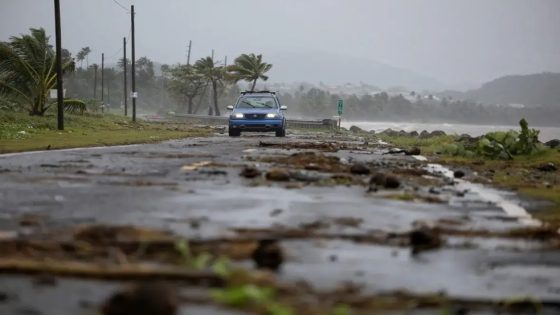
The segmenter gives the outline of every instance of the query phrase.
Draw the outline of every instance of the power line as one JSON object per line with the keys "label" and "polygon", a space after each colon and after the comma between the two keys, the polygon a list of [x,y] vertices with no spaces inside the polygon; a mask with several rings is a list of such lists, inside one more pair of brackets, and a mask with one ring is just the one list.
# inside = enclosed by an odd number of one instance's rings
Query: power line
{"label": "power line", "polygon": [[[121,45],[116,51],[107,58],[105,59],[112,61],[114,61],[113,57],[114,58],[118,55],[123,51],[123,47]],[[128,43],[130,39],[131,35],[131,27],[129,30],[129,33],[125,40],[125,43]],[[119,59],[115,60],[118,61],[119,61]]]}
{"label": "power line", "polygon": [[113,2],[124,10],[128,13],[130,13],[130,10],[128,9],[123,5],[116,0],[112,0]]}

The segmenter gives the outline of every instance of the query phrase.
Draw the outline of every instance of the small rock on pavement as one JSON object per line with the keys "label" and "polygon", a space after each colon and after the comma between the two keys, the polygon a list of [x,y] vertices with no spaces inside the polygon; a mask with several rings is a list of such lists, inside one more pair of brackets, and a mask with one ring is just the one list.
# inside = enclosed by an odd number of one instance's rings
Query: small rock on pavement
{"label": "small rock on pavement", "polygon": [[366,175],[370,174],[370,169],[365,164],[361,163],[356,163],[351,166],[350,171],[353,174],[362,175]]}
{"label": "small rock on pavement", "polygon": [[274,271],[278,271],[283,262],[283,251],[279,244],[277,240],[271,239],[263,239],[258,242],[256,249],[252,252],[252,258],[254,262],[256,267],[260,269],[268,269]]}
{"label": "small rock on pavement", "polygon": [[409,240],[413,255],[420,253],[420,252],[440,247],[442,243],[439,231],[425,227],[421,227],[411,231],[409,234]]}
{"label": "small rock on pavement", "polygon": [[536,167],[537,170],[545,172],[553,172],[557,170],[557,166],[554,163],[550,162],[549,163],[543,164]]}
{"label": "small rock on pavement", "polygon": [[319,176],[306,171],[302,171],[298,170],[299,171],[295,171],[289,172],[290,179],[291,178],[298,181],[307,182],[315,182],[320,180],[322,178]]}
{"label": "small rock on pavement", "polygon": [[421,154],[421,150],[417,147],[415,147],[409,150],[406,150],[405,153],[407,155],[419,155]]}
{"label": "small rock on pavement", "polygon": [[465,172],[461,170],[455,170],[453,174],[455,178],[463,178],[465,176]]}
{"label": "small rock on pavement", "polygon": [[378,186],[385,187],[383,188],[395,189],[399,187],[400,187],[400,183],[399,179],[392,175],[386,175],[382,173],[375,173],[370,180],[370,191],[375,191]]}
{"label": "small rock on pavement", "polygon": [[395,189],[400,187],[400,181],[394,176],[390,175],[386,177],[385,189],[386,188]]}
{"label": "small rock on pavement", "polygon": [[290,180],[290,176],[288,171],[283,169],[270,169],[266,174],[266,178],[267,180],[276,181],[288,181]]}
{"label": "small rock on pavement", "polygon": [[161,283],[143,283],[129,286],[111,296],[102,307],[101,313],[105,315],[127,315],[131,314],[138,315],[176,315],[178,307],[178,299],[176,291],[171,286]]}
{"label": "small rock on pavement", "polygon": [[247,178],[253,178],[257,177],[261,175],[261,172],[255,167],[251,166],[247,166],[241,171],[240,176]]}

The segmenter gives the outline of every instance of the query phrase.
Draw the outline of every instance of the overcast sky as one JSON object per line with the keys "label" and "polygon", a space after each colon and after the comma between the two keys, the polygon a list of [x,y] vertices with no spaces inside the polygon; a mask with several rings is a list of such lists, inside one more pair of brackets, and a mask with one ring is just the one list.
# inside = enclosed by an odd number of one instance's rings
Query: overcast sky
{"label": "overcast sky", "polygon": [[[185,62],[188,40],[193,39],[193,59],[209,54],[214,47],[217,57],[237,55],[244,52],[262,53],[266,56],[286,52],[305,52],[311,55],[327,52],[380,62],[413,71],[436,79],[450,86],[462,86],[476,84],[507,74],[518,74],[560,70],[560,0],[300,0],[117,0],[127,7],[135,3],[137,30],[137,56],[145,56],[163,63]],[[130,15],[112,0],[61,0],[63,30],[63,46],[75,53],[83,46],[90,46],[94,51],[89,63],[98,61],[103,51],[110,60],[119,59],[122,37],[129,35]],[[53,0],[0,0],[0,40],[7,40],[10,36],[26,32],[29,27],[43,27],[54,34]],[[292,81],[299,81],[295,74]]]}

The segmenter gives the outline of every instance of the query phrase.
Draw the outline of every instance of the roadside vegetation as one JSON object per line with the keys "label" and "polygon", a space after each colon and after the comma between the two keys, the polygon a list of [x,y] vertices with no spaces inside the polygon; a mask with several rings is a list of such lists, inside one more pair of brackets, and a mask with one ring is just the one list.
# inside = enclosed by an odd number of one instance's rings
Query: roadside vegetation
{"label": "roadside vegetation", "polygon": [[[55,53],[43,28],[31,28],[29,34],[11,37],[9,41],[0,43],[0,153],[104,145],[139,143],[209,134],[209,129],[197,129],[178,124],[165,124],[141,122],[133,123],[126,117],[108,113],[121,112],[110,102],[124,104],[122,80],[123,72],[129,61],[121,58],[117,64],[122,71],[109,67],[104,69],[103,76],[106,85],[102,87],[99,81],[101,77],[99,64],[89,65],[90,47],[83,47],[74,58],[68,50],[63,50],[63,66],[66,95],[64,100],[66,131],[56,131],[55,100],[49,97],[56,84]],[[236,82],[244,80],[251,83],[254,89],[257,80],[268,80],[265,74],[273,66],[264,62],[262,55],[242,54],[228,67],[212,57],[204,57],[190,65],[161,66],[161,76],[157,76],[153,61],[145,57],[139,58],[136,63],[137,85],[142,94],[138,103],[138,109],[147,107],[145,102],[167,104],[172,101],[184,112],[195,113],[206,103],[209,115],[221,115],[219,100],[228,87],[236,96],[240,92]]]}
{"label": "roadside vegetation", "polygon": [[65,114],[66,127],[64,131],[57,131],[56,114],[48,112],[42,117],[32,116],[25,112],[0,111],[0,153],[19,152],[34,150],[40,150],[82,147],[130,144],[152,142],[178,138],[202,136],[207,136],[213,131],[208,128],[192,127],[182,124],[138,122],[134,123],[128,117],[111,114]]}
{"label": "roadside vegetation", "polygon": [[477,175],[473,179],[485,183],[489,182],[500,187],[517,191],[529,199],[544,200],[546,203],[537,203],[533,213],[536,217],[557,226],[560,226],[560,177],[557,170],[560,165],[560,147],[552,141],[547,146],[538,140],[539,130],[530,128],[526,120],[522,118],[519,131],[513,130],[505,132],[492,132],[479,137],[438,134],[426,135],[414,135],[392,131],[380,133],[374,136],[408,151],[418,148],[423,155],[429,156],[437,162],[457,168],[464,168],[472,170]]}

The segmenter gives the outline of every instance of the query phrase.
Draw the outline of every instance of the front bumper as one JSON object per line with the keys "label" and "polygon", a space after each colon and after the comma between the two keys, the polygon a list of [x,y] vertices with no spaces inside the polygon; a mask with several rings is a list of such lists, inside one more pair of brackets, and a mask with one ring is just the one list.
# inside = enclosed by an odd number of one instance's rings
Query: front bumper
{"label": "front bumper", "polygon": [[247,131],[274,131],[283,128],[285,122],[281,119],[262,119],[258,120],[240,119],[229,119],[229,128],[234,130]]}

